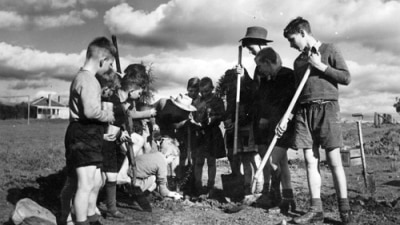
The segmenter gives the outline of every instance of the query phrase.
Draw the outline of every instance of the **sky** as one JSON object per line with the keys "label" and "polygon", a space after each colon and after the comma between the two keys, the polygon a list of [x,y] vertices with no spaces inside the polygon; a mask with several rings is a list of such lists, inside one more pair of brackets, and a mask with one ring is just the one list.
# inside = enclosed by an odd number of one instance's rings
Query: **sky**
{"label": "sky", "polygon": [[[186,92],[186,86],[188,78],[209,76],[216,82],[223,73],[237,64],[239,40],[245,35],[248,26],[262,26],[268,30],[268,39],[273,40],[269,45],[281,55],[285,67],[293,68],[293,62],[299,52],[289,46],[288,42],[283,36],[283,29],[292,19],[301,16],[310,22],[313,34],[321,42],[334,43],[339,47],[348,65],[353,81],[347,86],[339,86],[341,111],[344,118],[354,113],[362,113],[368,117],[372,116],[374,112],[392,114],[400,121],[393,106],[396,97],[400,96],[400,29],[398,23],[400,19],[400,0],[394,0],[258,0],[64,0],[0,0],[0,101],[9,99],[4,97],[29,95],[31,100],[50,94],[67,99],[70,83],[84,62],[86,47],[95,37],[117,35],[122,70],[131,63],[142,63],[151,68],[156,79],[155,84],[157,91],[154,100]],[[253,56],[244,50],[243,55],[243,64],[249,71],[253,71],[255,66]]]}

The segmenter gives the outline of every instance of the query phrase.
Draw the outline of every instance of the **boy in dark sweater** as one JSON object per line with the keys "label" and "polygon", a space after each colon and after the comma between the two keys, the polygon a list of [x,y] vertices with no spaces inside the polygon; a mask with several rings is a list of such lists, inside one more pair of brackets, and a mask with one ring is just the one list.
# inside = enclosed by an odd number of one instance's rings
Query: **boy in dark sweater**
{"label": "boy in dark sweater", "polygon": [[[320,159],[319,152],[319,147],[325,149],[327,160],[333,176],[334,185],[338,198],[340,216],[343,224],[351,224],[350,210],[349,201],[347,197],[347,185],[345,173],[342,164],[340,152],[340,148],[343,144],[340,120],[340,111],[338,101],[338,84],[347,85],[350,83],[350,74],[344,59],[336,46],[332,44],[320,43],[312,34],[310,26],[308,21],[299,17],[290,22],[284,30],[284,36],[289,41],[290,46],[302,52],[296,59],[294,63],[295,84],[298,85],[303,77],[307,67],[311,66],[311,73],[299,97],[294,119],[294,147],[297,149],[303,149],[305,160],[307,167],[307,175],[310,192],[311,202],[311,208],[305,215],[295,218],[294,222],[298,224],[308,224],[318,222],[322,222],[324,219],[322,203],[320,196],[321,188],[321,178],[318,167]],[[288,121],[281,121],[280,125],[277,127],[278,133],[282,131]]]}
{"label": "boy in dark sweater", "polygon": [[[256,130],[256,138],[262,139],[263,143],[270,144],[275,134],[275,128],[288,107],[293,96],[295,87],[294,80],[293,71],[286,67],[282,66],[282,62],[279,54],[269,47],[260,50],[255,59],[259,71],[255,78],[258,88],[256,100],[254,104],[255,117],[254,126]],[[287,131],[278,140],[272,152],[267,166],[271,166],[273,179],[282,182],[272,182],[270,192],[264,192],[260,199],[257,200],[258,205],[269,208],[279,205],[283,213],[287,213],[290,206],[293,212],[295,209],[293,190],[291,184],[291,178],[288,163],[287,152],[288,148],[292,146],[292,125],[291,128]],[[263,156],[267,153],[263,151],[259,153]],[[282,184],[282,197],[280,191],[280,184]]]}

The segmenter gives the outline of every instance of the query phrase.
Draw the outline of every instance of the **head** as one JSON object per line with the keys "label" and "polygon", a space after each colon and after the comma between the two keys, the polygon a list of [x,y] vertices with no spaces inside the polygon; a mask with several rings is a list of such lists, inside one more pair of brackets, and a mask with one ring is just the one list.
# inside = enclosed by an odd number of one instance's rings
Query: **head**
{"label": "head", "polygon": [[179,157],[180,154],[179,149],[179,142],[175,139],[173,139],[169,137],[163,137],[162,139],[161,137],[160,149],[161,153],[166,157],[167,163],[170,163],[175,160],[175,158]]}
{"label": "head", "polygon": [[193,99],[195,99],[199,94],[199,89],[200,79],[197,77],[193,77],[188,80],[187,88],[188,96]]}
{"label": "head", "polygon": [[211,96],[212,92],[214,88],[212,80],[208,77],[205,77],[201,79],[200,82],[199,87],[200,85],[200,92],[202,96],[203,97],[207,97]]}
{"label": "head", "polygon": [[147,73],[146,68],[144,65],[140,64],[130,64],[124,71],[126,77],[128,77],[133,80],[135,80],[135,83],[142,87],[144,90],[149,83],[149,76]]}
{"label": "head", "polygon": [[[133,100],[139,99],[141,95],[143,90],[141,86],[140,86],[136,83],[136,79],[134,79],[130,77],[125,75],[122,79],[121,82],[121,90],[128,94],[127,97],[128,99]],[[122,99],[121,101],[123,101]]]}
{"label": "head", "polygon": [[250,52],[251,54],[255,56],[258,52],[260,50],[267,45],[268,42],[272,42],[273,41],[267,39],[267,35],[268,33],[266,29],[262,27],[255,26],[253,27],[248,27],[244,38],[241,39],[242,45],[243,47],[247,48]]}
{"label": "head", "polygon": [[100,84],[102,88],[102,96],[103,98],[107,98],[111,96],[116,90],[120,88],[121,84],[121,80],[120,76],[116,73],[113,71],[111,70],[103,74],[96,73],[96,77]]}
{"label": "head", "polygon": [[275,77],[280,69],[282,64],[281,59],[278,53],[275,52],[272,48],[268,47],[261,50],[257,55],[255,59],[258,68],[262,75]]}
{"label": "head", "polygon": [[191,104],[192,102],[192,100],[188,95],[180,94],[178,96],[174,98],[171,95],[170,99],[173,104],[174,105],[181,110],[188,112],[196,111],[196,108]]}
{"label": "head", "polygon": [[112,67],[112,65],[114,61],[116,53],[116,49],[112,42],[108,39],[105,37],[99,37],[95,39],[88,45],[86,56],[87,61],[88,60],[92,60],[98,63],[98,68],[97,73],[102,74],[108,72]]}
{"label": "head", "polygon": [[267,46],[267,42],[263,40],[257,39],[246,39],[242,41],[242,46],[248,49],[250,53],[251,54],[255,56],[258,52],[266,46]]}
{"label": "head", "polygon": [[311,28],[309,22],[301,17],[297,17],[297,18],[293,20],[288,24],[284,30],[283,34],[285,38],[289,41],[290,45],[290,47],[294,48],[300,51],[302,51],[306,48],[308,43],[308,39],[313,36],[312,35]]}

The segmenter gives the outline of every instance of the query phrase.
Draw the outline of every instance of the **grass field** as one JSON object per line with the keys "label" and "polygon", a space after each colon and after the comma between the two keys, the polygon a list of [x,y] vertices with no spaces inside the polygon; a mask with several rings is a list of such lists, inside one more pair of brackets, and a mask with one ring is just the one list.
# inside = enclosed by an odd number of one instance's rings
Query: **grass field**
{"label": "grass field", "polygon": [[5,190],[9,187],[13,187],[26,184],[32,185],[38,176],[45,176],[61,169],[65,165],[64,154],[64,135],[68,124],[68,120],[32,120],[29,126],[25,120],[5,120],[0,122],[1,129],[0,130],[0,160],[5,163],[3,174],[1,174],[0,187]]}

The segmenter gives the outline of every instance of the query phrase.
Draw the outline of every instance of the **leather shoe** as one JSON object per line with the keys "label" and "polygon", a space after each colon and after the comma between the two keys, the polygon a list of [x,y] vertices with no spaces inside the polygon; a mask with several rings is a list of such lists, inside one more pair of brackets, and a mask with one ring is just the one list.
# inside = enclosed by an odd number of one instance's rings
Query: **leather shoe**
{"label": "leather shoe", "polygon": [[296,210],[296,205],[294,199],[282,199],[281,204],[280,202],[279,206],[281,213],[286,214],[290,211],[288,210],[291,209],[291,212],[295,212]]}
{"label": "leather shoe", "polygon": [[147,198],[143,195],[137,195],[136,197],[135,195],[135,200],[142,209],[143,211],[152,212],[152,209],[150,203]]}
{"label": "leather shoe", "polygon": [[122,219],[125,217],[124,214],[117,210],[116,211],[112,211],[111,213],[111,211],[107,211],[106,213],[106,217],[110,217]]}
{"label": "leather shoe", "polygon": [[268,209],[273,208],[277,206],[279,206],[279,201],[276,200],[271,198],[269,195],[263,194],[260,198],[256,200],[256,205],[260,207]]}
{"label": "leather shoe", "polygon": [[102,225],[102,224],[98,219],[97,221],[91,222],[88,223],[91,225]]}
{"label": "leather shoe", "polygon": [[295,224],[307,224],[318,223],[322,223],[324,220],[324,215],[323,211],[316,211],[310,210],[310,211],[303,215],[299,217],[294,218],[294,220],[293,220]]}

